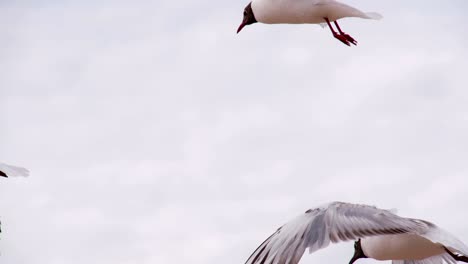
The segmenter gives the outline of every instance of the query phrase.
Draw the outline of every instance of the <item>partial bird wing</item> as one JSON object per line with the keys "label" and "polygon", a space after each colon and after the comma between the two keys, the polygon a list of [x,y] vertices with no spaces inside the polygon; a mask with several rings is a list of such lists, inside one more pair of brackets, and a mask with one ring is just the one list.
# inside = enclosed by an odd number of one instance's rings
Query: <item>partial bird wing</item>
{"label": "partial bird wing", "polygon": [[351,17],[358,17],[366,19],[370,19],[379,20],[384,16],[376,12],[364,12],[356,8],[340,2],[333,0],[314,0],[314,5],[321,6],[329,6],[333,9],[332,13],[329,18],[332,22],[336,18]]}
{"label": "partial bird wing", "polygon": [[330,241],[334,243],[342,241],[355,240],[369,236],[389,234],[412,233],[419,233],[424,232],[429,228],[426,222],[420,220],[404,218],[398,216],[389,211],[376,208],[372,206],[352,204],[339,202],[333,202],[326,206],[308,210],[303,214],[282,226],[259,246],[247,260],[245,264],[297,264],[301,258],[306,248],[309,248],[309,254],[329,245]]}
{"label": "partial bird wing", "polygon": [[451,257],[448,253],[438,255],[434,256],[420,260],[392,260],[392,264],[445,264],[443,263],[450,264],[456,264],[457,262],[456,260]]}
{"label": "partial bird wing", "polygon": [[430,229],[420,235],[430,240],[435,243],[438,243],[442,245],[452,252],[466,256],[468,256],[468,246],[461,241],[457,238],[448,232],[439,227],[432,225]]}
{"label": "partial bird wing", "polygon": [[2,163],[0,163],[0,176],[6,177],[15,176],[27,176],[29,175],[29,171],[27,169],[20,167],[9,165]]}

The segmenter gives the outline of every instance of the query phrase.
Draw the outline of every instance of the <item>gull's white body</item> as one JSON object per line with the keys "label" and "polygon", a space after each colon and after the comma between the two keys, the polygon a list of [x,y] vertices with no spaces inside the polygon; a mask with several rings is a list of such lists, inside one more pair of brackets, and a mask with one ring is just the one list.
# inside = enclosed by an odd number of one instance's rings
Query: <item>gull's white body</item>
{"label": "gull's white body", "polygon": [[442,245],[435,243],[422,236],[414,234],[400,234],[396,235],[384,235],[365,238],[361,240],[361,246],[366,256],[379,260],[420,260],[446,253],[442,246]]}
{"label": "gull's white body", "polygon": [[448,253],[445,248],[453,254],[464,256],[468,256],[468,247],[454,236],[431,223],[423,220],[401,217],[387,210],[383,210],[372,206],[352,204],[339,202],[334,202],[324,206],[309,210],[281,227],[258,247],[245,264],[297,264],[307,248],[310,253],[328,246],[330,242],[334,243],[345,241],[361,239],[360,245],[364,254],[368,257],[380,260],[392,260],[394,264],[429,264],[456,263],[455,258]]}
{"label": "gull's white body", "polygon": [[328,18],[331,22],[346,17],[356,17],[368,19],[379,19],[382,17],[377,13],[365,13],[355,8],[333,0],[252,0],[252,10],[258,22],[269,24],[276,24],[280,23],[293,24],[303,24],[307,23],[314,24],[319,24],[325,22],[324,18]]}
{"label": "gull's white body", "polygon": [[8,176],[8,177],[23,176],[27,176],[29,175],[29,171],[27,169],[20,167],[10,165],[2,163],[0,163],[0,172],[2,172]]}

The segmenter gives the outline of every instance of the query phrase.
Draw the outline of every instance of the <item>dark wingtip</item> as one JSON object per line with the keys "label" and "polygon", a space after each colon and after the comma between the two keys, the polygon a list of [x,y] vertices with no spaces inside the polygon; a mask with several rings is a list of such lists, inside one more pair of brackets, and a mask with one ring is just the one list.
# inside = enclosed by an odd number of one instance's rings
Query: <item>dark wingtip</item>
{"label": "dark wingtip", "polygon": [[446,247],[445,246],[443,247],[448,254],[454,259],[457,261],[465,262],[468,263],[468,258],[467,256],[455,254]]}
{"label": "dark wingtip", "polygon": [[8,176],[2,171],[0,171],[0,176],[5,177],[7,178]]}

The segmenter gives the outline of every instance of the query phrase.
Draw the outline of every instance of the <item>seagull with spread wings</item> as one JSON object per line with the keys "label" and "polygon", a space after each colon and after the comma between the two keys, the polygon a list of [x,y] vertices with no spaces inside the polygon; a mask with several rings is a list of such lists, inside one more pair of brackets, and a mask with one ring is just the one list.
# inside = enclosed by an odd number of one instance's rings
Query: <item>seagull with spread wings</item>
{"label": "seagull with spread wings", "polygon": [[392,264],[441,264],[445,262],[451,264],[457,261],[468,262],[468,247],[454,236],[438,227],[434,224],[424,220],[401,217],[388,210],[384,210],[371,206],[337,202],[333,202],[324,206],[309,210],[282,226],[261,244],[247,260],[245,264],[297,264],[307,248],[311,253],[328,246],[330,242],[335,243],[346,241],[355,240],[354,248],[355,252],[349,263],[350,264],[361,258],[372,258],[378,260],[392,260]]}

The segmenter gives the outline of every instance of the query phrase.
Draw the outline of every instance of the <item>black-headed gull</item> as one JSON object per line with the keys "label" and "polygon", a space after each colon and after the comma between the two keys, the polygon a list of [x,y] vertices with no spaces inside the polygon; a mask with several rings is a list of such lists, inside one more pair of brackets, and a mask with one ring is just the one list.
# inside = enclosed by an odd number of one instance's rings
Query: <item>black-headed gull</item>
{"label": "black-headed gull", "polygon": [[[2,163],[0,163],[0,175],[1,177],[20,176],[27,176],[29,175],[29,171],[27,169],[20,167],[18,167]],[[1,221],[0,223],[0,234],[1,232]]]}
{"label": "black-headed gull", "polygon": [[309,254],[327,246],[332,242],[355,240],[355,253],[349,263],[351,264],[360,258],[371,258],[379,260],[393,260],[393,264],[431,264],[454,263],[458,261],[468,262],[468,247],[454,236],[431,223],[424,220],[400,217],[390,211],[379,209],[373,206],[361,205],[338,202],[334,202],[318,208],[308,210],[303,214],[282,226],[259,246],[247,260],[245,264],[297,264],[308,247]]}
{"label": "black-headed gull", "polygon": [[5,163],[0,163],[0,176],[4,177],[17,176],[27,176],[29,175],[29,171],[27,169],[10,165],[4,164]]}
{"label": "black-headed gull", "polygon": [[[367,19],[379,19],[383,17],[380,14],[373,12],[366,13],[348,5],[332,0],[254,0],[245,7],[243,20],[237,31],[238,34],[245,26],[258,22],[269,24],[328,24],[333,36],[350,47],[350,43],[356,45],[357,41],[349,35],[343,32],[337,22],[338,19],[349,17],[357,17]],[[330,22],[334,22],[338,32],[334,30]]]}

